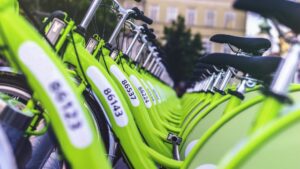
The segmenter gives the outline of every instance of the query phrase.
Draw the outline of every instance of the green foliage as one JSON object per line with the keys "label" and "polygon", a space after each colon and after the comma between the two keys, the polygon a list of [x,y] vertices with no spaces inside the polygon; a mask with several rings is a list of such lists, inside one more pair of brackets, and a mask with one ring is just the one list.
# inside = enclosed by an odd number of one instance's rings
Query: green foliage
{"label": "green foliage", "polygon": [[179,16],[176,22],[175,20],[170,27],[164,27],[164,31],[166,43],[163,47],[164,51],[166,52],[166,56],[167,68],[176,85],[180,82],[185,81],[189,79],[192,73],[194,67],[197,60],[201,55],[201,51],[203,50],[201,38],[201,34],[192,35],[191,30],[186,28],[185,21],[183,17]]}
{"label": "green foliage", "polygon": [[[68,13],[71,18],[74,19],[77,24],[79,24],[81,20],[84,16],[89,6],[92,1],[90,0],[22,0],[24,3],[26,8],[40,20],[42,19],[40,13],[50,13],[56,10],[60,10]],[[100,7],[97,12],[88,30],[88,36],[93,35],[91,34],[97,33],[107,40],[111,34],[115,26],[117,21],[117,17],[111,11],[111,6],[112,0],[103,0]]]}

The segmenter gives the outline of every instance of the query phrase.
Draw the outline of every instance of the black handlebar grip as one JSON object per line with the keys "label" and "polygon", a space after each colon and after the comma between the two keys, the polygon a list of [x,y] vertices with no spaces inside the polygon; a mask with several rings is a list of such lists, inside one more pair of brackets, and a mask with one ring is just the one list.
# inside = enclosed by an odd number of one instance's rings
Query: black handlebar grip
{"label": "black handlebar grip", "polygon": [[141,16],[140,14],[140,20],[150,25],[153,23],[153,20],[150,18],[142,14]]}
{"label": "black handlebar grip", "polygon": [[146,36],[147,34],[147,38],[148,40],[152,40],[156,39],[156,37],[154,33],[153,34],[154,30],[151,28],[149,29],[147,25],[148,24],[143,24],[142,27],[143,25],[142,34],[143,32]]}
{"label": "black handlebar grip", "polygon": [[156,39],[157,38],[155,34],[152,33],[152,35],[151,33],[152,39]]}
{"label": "black handlebar grip", "polygon": [[153,40],[157,38],[156,37],[153,33],[148,33],[147,35],[149,39],[149,40]]}
{"label": "black handlebar grip", "polygon": [[156,36],[148,36],[148,34],[146,38],[149,42],[153,42],[155,40]]}
{"label": "black handlebar grip", "polygon": [[147,17],[147,15],[146,17],[142,11],[141,11],[136,7],[135,7],[131,9],[135,12],[132,17],[137,20],[140,20],[150,25],[154,22],[153,21],[152,19]]}

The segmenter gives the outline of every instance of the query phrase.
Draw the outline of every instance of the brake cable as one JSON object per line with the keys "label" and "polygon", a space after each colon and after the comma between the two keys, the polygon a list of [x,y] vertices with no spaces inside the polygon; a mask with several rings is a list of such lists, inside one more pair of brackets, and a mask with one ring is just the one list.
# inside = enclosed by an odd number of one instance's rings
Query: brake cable
{"label": "brake cable", "polygon": [[88,80],[83,70],[83,69],[80,58],[79,57],[79,56],[75,42],[74,38],[73,33],[74,32],[70,31],[71,39],[74,50],[75,51],[76,59],[78,63],[81,73],[82,74],[84,79],[86,81],[86,85],[88,88],[92,88],[91,87],[88,82]]}

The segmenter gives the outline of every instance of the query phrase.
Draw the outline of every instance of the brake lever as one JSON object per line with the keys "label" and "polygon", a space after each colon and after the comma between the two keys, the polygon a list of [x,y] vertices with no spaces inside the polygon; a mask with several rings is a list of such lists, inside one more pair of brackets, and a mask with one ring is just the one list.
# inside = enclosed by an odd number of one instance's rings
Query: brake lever
{"label": "brake lever", "polygon": [[134,24],[133,21],[129,20],[126,20],[125,23],[129,28],[129,29],[133,30],[132,31],[136,29],[137,25]]}

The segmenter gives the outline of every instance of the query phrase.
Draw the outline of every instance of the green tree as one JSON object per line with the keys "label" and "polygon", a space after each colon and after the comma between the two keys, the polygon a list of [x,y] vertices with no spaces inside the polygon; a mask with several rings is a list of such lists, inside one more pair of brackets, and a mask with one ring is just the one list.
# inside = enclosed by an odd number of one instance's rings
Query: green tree
{"label": "green tree", "polygon": [[[71,18],[75,20],[76,24],[79,24],[88,9],[89,6],[92,1],[90,0],[22,0],[23,4],[27,9],[29,11],[35,16],[36,20],[42,21],[43,15],[40,14],[48,14],[54,11],[59,10],[66,12]],[[100,7],[97,12],[91,23],[87,32],[89,37],[90,36],[95,33],[101,34],[102,38],[107,40],[111,34],[116,24],[117,20],[116,15],[111,11],[111,7],[112,1],[110,0],[102,0]]]}
{"label": "green tree", "polygon": [[185,82],[190,78],[196,62],[199,57],[201,56],[201,52],[203,49],[201,38],[201,35],[199,34],[192,35],[191,30],[186,28],[185,23],[185,19],[179,15],[177,21],[173,21],[170,27],[164,27],[164,34],[165,34],[164,38],[166,42],[163,48],[166,54],[166,58],[165,59],[167,63],[167,68],[169,72],[175,83],[175,86],[179,86],[180,82]]}

